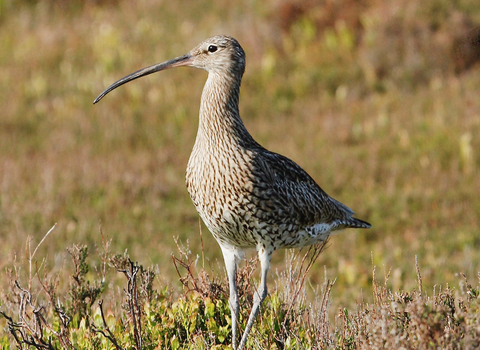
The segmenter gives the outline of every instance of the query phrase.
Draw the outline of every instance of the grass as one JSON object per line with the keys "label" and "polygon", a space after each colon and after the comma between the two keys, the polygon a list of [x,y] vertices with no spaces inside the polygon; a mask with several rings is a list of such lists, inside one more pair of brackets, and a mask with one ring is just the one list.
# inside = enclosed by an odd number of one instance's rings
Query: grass
{"label": "grass", "polygon": [[[91,101],[111,82],[139,68],[183,54],[203,38],[224,32],[237,38],[247,52],[247,68],[241,92],[241,112],[247,128],[263,146],[292,158],[309,172],[329,194],[354,209],[358,216],[374,224],[370,231],[347,231],[333,237],[308,274],[307,293],[311,300],[325,280],[336,280],[328,309],[330,321],[345,307],[351,316],[358,304],[375,302],[372,264],[391,273],[385,290],[411,295],[419,287],[413,263],[418,256],[425,291],[433,291],[434,286],[458,285],[460,272],[470,281],[476,281],[479,268],[480,159],[478,135],[480,131],[479,66],[460,63],[455,44],[480,25],[480,9],[475,1],[444,2],[431,0],[418,5],[403,0],[360,7],[345,5],[352,13],[318,5],[294,12],[295,3],[252,2],[229,5],[220,1],[179,4],[175,2],[69,1],[57,6],[53,1],[0,1],[0,205],[0,273],[29,282],[29,260],[45,261],[47,274],[66,276],[57,285],[57,294],[64,297],[70,288],[67,282],[73,271],[66,248],[85,244],[91,253],[102,244],[101,234],[112,239],[110,250],[117,252],[128,250],[129,256],[143,266],[157,265],[157,289],[168,285],[175,298],[183,293],[170,255],[177,250],[174,237],[188,246],[193,256],[202,255],[198,217],[184,187],[184,171],[195,138],[200,95],[206,74],[192,69],[173,70],[124,86],[94,107]],[[205,266],[210,275],[224,278],[220,250],[202,223]],[[0,278],[1,310],[10,314],[8,304],[9,278]],[[279,251],[274,257],[274,270],[284,271],[285,254]],[[121,281],[114,273],[104,292],[110,294]],[[55,222],[57,226],[31,258],[34,249]],[[102,259],[93,254],[91,265],[101,271]],[[277,277],[273,272],[268,279],[272,290]],[[85,280],[95,278],[90,271]]]}

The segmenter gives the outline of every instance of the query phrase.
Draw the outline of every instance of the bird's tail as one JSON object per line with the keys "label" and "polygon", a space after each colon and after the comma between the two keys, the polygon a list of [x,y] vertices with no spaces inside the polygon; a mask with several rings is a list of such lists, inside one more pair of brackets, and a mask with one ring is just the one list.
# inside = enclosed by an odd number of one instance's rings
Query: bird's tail
{"label": "bird's tail", "polygon": [[338,229],[349,228],[371,228],[371,224],[367,222],[353,217],[354,213],[351,209],[342,203],[332,198],[330,198],[335,205],[342,211],[343,211],[346,217],[345,219],[339,220],[338,225]]}
{"label": "bird's tail", "polygon": [[364,229],[371,228],[371,224],[365,221],[355,218],[352,217],[341,221],[339,224],[339,228],[362,228]]}

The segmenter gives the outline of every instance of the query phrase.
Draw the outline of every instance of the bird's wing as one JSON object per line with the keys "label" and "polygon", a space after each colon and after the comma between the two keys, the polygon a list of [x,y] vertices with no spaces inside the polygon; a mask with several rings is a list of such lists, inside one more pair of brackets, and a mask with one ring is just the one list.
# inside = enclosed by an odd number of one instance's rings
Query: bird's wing
{"label": "bird's wing", "polygon": [[339,220],[347,220],[351,218],[354,213],[351,209],[339,202],[328,196],[312,178],[299,166],[291,160],[279,154],[264,149],[260,152],[258,152],[255,161],[255,168],[258,173],[256,178],[260,179],[257,185],[260,189],[259,192],[264,194],[263,202],[265,206],[269,208],[271,215],[289,220],[293,219],[295,223],[304,226],[313,225],[319,223],[332,223]]}

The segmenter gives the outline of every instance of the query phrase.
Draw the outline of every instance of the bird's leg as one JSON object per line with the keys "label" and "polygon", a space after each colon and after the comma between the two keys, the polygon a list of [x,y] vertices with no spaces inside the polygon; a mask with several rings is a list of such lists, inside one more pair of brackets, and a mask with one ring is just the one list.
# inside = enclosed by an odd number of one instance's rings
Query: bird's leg
{"label": "bird's leg", "polygon": [[254,294],[254,301],[253,305],[245,330],[238,348],[238,350],[242,350],[244,347],[254,322],[259,312],[261,304],[267,295],[267,273],[270,266],[270,262],[273,251],[269,250],[262,246],[257,248],[260,262],[261,264],[261,278],[260,285],[258,289]]}
{"label": "bird's leg", "polygon": [[232,345],[233,349],[236,349],[237,331],[237,322],[239,314],[239,308],[238,293],[236,283],[237,262],[237,258],[234,252],[227,248],[221,247],[223,254],[228,277],[229,283],[230,296],[229,301],[229,306],[231,311],[232,329]]}

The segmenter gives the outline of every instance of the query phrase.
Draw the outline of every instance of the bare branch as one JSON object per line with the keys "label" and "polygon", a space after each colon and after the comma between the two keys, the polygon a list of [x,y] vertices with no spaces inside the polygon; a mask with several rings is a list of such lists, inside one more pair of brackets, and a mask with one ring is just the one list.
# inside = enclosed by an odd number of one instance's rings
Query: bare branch
{"label": "bare branch", "polygon": [[103,308],[103,300],[101,300],[97,303],[99,304],[100,312],[103,324],[103,326],[106,331],[106,334],[104,330],[100,329],[96,326],[94,322],[91,323],[93,331],[101,334],[106,338],[114,345],[117,350],[125,350],[120,346],[119,346],[115,336],[114,335],[110,330],[107,324],[104,313]]}

